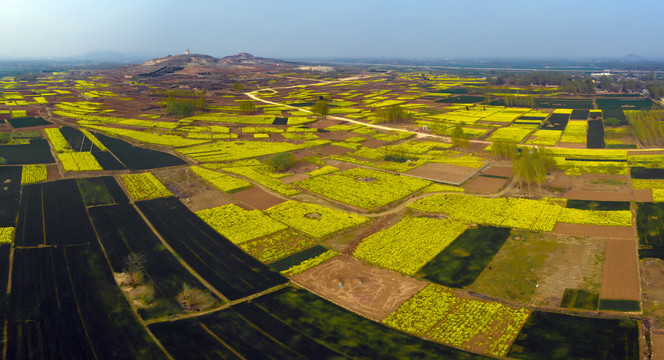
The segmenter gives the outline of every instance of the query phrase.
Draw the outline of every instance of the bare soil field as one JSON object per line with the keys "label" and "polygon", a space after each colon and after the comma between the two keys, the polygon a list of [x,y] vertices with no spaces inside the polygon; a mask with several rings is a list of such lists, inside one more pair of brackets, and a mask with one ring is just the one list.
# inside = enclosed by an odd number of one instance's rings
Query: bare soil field
{"label": "bare soil field", "polygon": [[197,211],[216,207],[232,203],[232,199],[226,194],[207,183],[196,175],[187,167],[177,167],[168,169],[152,171],[156,178],[161,182],[192,211]]}
{"label": "bare soil field", "polygon": [[339,155],[348,153],[354,151],[351,149],[333,145],[325,145],[317,150],[317,152],[323,155],[329,156],[330,155]]}
{"label": "bare soil field", "polygon": [[428,283],[376,267],[365,265],[351,257],[340,255],[316,267],[293,277],[293,281],[307,289],[361,315],[376,321],[381,320],[397,309],[405,301],[424,287]]}
{"label": "bare soil field", "polygon": [[506,177],[511,178],[513,175],[513,171],[511,166],[489,166],[482,170],[481,174],[486,175],[495,176]]}
{"label": "bare soil field", "polygon": [[505,185],[510,181],[506,179],[480,176],[477,176],[464,186],[465,189],[470,192],[486,194],[496,193],[503,189]]}
{"label": "bare soil field", "polygon": [[656,360],[660,360],[664,359],[664,334],[654,333],[652,335],[651,333],[652,349],[652,358],[650,359]]}
{"label": "bare soil field", "polygon": [[635,202],[653,202],[652,191],[651,189],[633,189],[633,198]]}
{"label": "bare soil field", "polygon": [[309,175],[305,173],[297,173],[290,176],[284,177],[279,180],[283,182],[289,184],[305,179],[309,177]]}
{"label": "bare soil field", "polygon": [[512,235],[475,281],[467,289],[494,297],[526,304],[545,306],[558,307],[566,288],[578,288],[597,293],[601,285],[604,248],[604,241],[597,239],[590,239],[556,235],[555,234],[513,230]]}
{"label": "bare soil field", "polygon": [[612,190],[602,191],[598,191],[580,190],[574,189],[565,193],[565,198],[570,199],[582,200],[597,201],[631,201],[633,196],[628,192],[617,192]]}
{"label": "bare soil field", "polygon": [[634,240],[625,240],[610,239],[606,240],[605,261],[600,299],[635,300],[640,302],[639,267],[637,248]]}
{"label": "bare soil field", "polygon": [[361,135],[345,131],[334,131],[336,132],[318,133],[317,134],[321,139],[326,140],[343,141],[349,138],[362,136]]}
{"label": "bare soil field", "polygon": [[408,171],[407,174],[416,176],[431,180],[444,182],[454,184],[458,184],[462,183],[476,171],[477,169],[448,164],[434,163],[428,163]]}
{"label": "bare soil field", "polygon": [[[664,328],[664,260],[655,258],[647,258],[640,260],[640,265],[639,263],[642,290],[644,315],[648,316],[653,327],[660,329]],[[660,346],[661,351],[660,356],[664,359],[664,333],[663,331]]]}
{"label": "bare soil field", "polygon": [[232,194],[231,196],[246,205],[250,207],[251,209],[264,210],[281,203],[286,201],[285,200],[276,196],[272,195],[260,188],[256,187],[252,187],[252,188],[238,192]]}
{"label": "bare soil field", "polygon": [[553,228],[552,233],[563,235],[578,236],[601,238],[628,239],[634,239],[636,235],[635,231],[632,227],[616,226],[587,225],[583,224],[579,224],[557,223]]}
{"label": "bare soil field", "polygon": [[379,147],[387,144],[387,142],[382,140],[372,139],[370,139],[363,142],[362,141],[362,146],[370,148],[377,148]]}
{"label": "bare soil field", "polygon": [[47,173],[47,180],[50,181],[57,180],[61,178],[62,176],[59,170],[57,165],[46,165]]}

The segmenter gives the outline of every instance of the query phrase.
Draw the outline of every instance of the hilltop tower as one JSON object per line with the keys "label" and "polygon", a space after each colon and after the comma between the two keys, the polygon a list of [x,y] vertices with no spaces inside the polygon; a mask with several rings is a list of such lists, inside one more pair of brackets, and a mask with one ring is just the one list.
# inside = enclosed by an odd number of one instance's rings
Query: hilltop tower
{"label": "hilltop tower", "polygon": [[189,55],[190,53],[189,49],[186,49],[185,54],[185,55]]}

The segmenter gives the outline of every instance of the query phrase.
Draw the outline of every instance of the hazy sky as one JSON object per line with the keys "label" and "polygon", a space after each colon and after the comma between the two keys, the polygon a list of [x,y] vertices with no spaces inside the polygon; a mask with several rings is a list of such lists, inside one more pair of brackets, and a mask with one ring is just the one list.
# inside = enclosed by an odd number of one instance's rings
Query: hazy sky
{"label": "hazy sky", "polygon": [[75,56],[93,51],[113,51],[149,57],[183,53],[188,47],[192,52],[222,57],[244,51],[259,56],[283,58],[312,57],[393,57],[409,58],[482,57],[527,57],[544,58],[621,57],[631,53],[647,56],[664,57],[664,0],[549,1],[537,0],[456,0],[452,1],[416,0],[404,1],[384,0],[246,0],[242,1],[156,0],[0,0],[0,58]]}

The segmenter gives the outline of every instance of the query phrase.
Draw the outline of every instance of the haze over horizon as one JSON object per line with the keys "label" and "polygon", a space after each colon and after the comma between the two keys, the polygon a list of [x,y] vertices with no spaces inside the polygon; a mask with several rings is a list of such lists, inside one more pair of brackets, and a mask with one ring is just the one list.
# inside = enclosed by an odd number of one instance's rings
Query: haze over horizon
{"label": "haze over horizon", "polygon": [[560,1],[543,3],[524,0],[455,2],[428,0],[405,1],[375,0],[358,1],[284,0],[212,1],[192,0],[185,4],[174,0],[108,1],[63,0],[56,2],[44,0],[25,0],[3,3],[0,22],[7,31],[0,44],[0,59],[78,57],[91,52],[115,52],[145,59],[180,54],[189,49],[194,53],[221,57],[247,51],[257,56],[287,59],[304,58],[358,58],[377,57],[400,58],[617,58],[632,54],[653,58],[664,58],[664,47],[660,45],[664,26],[658,17],[664,9],[664,3],[652,0],[626,2],[610,1]]}

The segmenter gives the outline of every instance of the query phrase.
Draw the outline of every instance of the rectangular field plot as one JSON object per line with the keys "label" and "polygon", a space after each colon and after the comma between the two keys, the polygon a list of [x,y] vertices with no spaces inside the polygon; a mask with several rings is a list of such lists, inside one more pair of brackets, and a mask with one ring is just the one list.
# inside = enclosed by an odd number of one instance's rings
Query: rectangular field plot
{"label": "rectangular field plot", "polygon": [[512,198],[486,198],[456,194],[444,194],[431,196],[410,204],[409,208],[424,212],[448,214],[452,219],[466,223],[479,223],[479,224],[513,228],[527,229],[535,231],[551,231],[563,209],[560,205],[546,201]]}
{"label": "rectangular field plot", "polygon": [[225,296],[230,299],[239,299],[287,282],[286,278],[268,268],[239,249],[230,241],[210,227],[184,205],[174,197],[137,202],[136,204],[166,241],[178,254],[188,264],[202,277]]}
{"label": "rectangular field plot", "polygon": [[20,189],[22,176],[22,168],[17,166],[13,166],[9,167],[0,167],[0,183],[3,185],[0,188],[0,227],[15,227],[19,206]]}
{"label": "rectangular field plot", "polygon": [[52,125],[52,122],[47,121],[40,117],[20,117],[16,118],[11,118],[6,121],[14,128],[23,128],[39,126]]}
{"label": "rectangular field plot", "polygon": [[497,253],[510,235],[510,229],[480,226],[476,229],[467,229],[445,249],[418,271],[417,275],[422,275],[427,280],[447,286],[460,288],[472,284]]}
{"label": "rectangular field plot", "polygon": [[32,139],[29,144],[19,145],[4,145],[0,146],[0,157],[5,158],[8,165],[21,164],[39,164],[54,163],[55,161],[51,153],[50,147],[46,139]]}
{"label": "rectangular field plot", "polygon": [[379,171],[360,168],[356,168],[346,171],[313,177],[297,182],[296,185],[310,191],[343,203],[369,210],[376,209],[402,199],[430,184],[427,180],[390,174]]}
{"label": "rectangular field plot", "polygon": [[9,307],[14,310],[9,314],[7,330],[7,357],[13,359],[25,358],[46,359],[122,359],[126,358],[163,359],[164,355],[136,318],[129,304],[117,286],[98,245],[94,244],[61,248],[44,248],[16,249]]}
{"label": "rectangular field plot", "polygon": [[636,244],[631,240],[606,239],[605,260],[602,283],[600,294],[600,309],[623,311],[639,311],[641,298],[638,255]]}
{"label": "rectangular field plot", "polygon": [[35,246],[40,244],[53,245],[80,244],[97,241],[86,211],[85,206],[75,179],[69,179],[53,182],[28,185],[23,188],[23,193],[20,205],[15,240],[16,246]]}
{"label": "rectangular field plot", "polygon": [[[199,333],[208,332],[219,340],[206,342],[197,350],[204,359],[216,351],[227,352],[232,348],[232,353],[239,354],[244,358],[267,359],[327,359],[344,358],[346,357],[313,340],[252,304],[244,303],[227,310],[221,311],[192,320],[185,320],[187,328]],[[169,351],[177,360],[190,353],[190,344],[174,339],[174,341],[163,341],[169,347]],[[171,337],[170,333],[178,333],[179,322],[167,324],[156,324],[150,327],[160,337]]]}
{"label": "rectangular field plot", "polygon": [[467,228],[463,224],[450,220],[442,220],[427,218],[414,218],[408,217],[390,228],[381,231],[363,240],[354,252],[354,256],[379,266],[408,275],[414,274],[423,266],[455,240]]}
{"label": "rectangular field plot", "polygon": [[639,359],[639,333],[637,320],[604,319],[586,318],[554,313],[535,311],[525,325],[510,350],[508,357],[519,359],[596,359],[635,360]]}
{"label": "rectangular field plot", "polygon": [[505,357],[511,343],[516,337],[519,330],[526,321],[530,312],[525,308],[511,308],[500,303],[483,300],[468,299],[458,296],[449,289],[435,284],[430,284],[401,305],[398,310],[383,319],[382,323],[408,333],[429,338],[439,342],[475,352],[498,357]]}
{"label": "rectangular field plot", "polygon": [[97,138],[115,155],[126,168],[133,170],[142,170],[181,165],[187,165],[185,161],[173,155],[163,152],[134,146],[123,140],[117,139],[96,133],[91,133]]}
{"label": "rectangular field plot", "polygon": [[105,205],[128,203],[128,198],[114,178],[110,176],[103,176],[105,177],[87,178],[80,178],[76,180],[83,199],[86,206]]}
{"label": "rectangular field plot", "polygon": [[432,342],[417,339],[401,332],[385,327],[342,308],[307,291],[289,288],[255,299],[252,303],[270,315],[323,345],[349,358],[360,359],[486,359],[485,357],[465,352]]}
{"label": "rectangular field plot", "polygon": [[316,238],[323,237],[344,229],[359,225],[367,221],[369,219],[360,215],[349,213],[315,204],[287,201],[264,211],[271,217],[301,232]]}
{"label": "rectangular field plot", "polygon": [[[140,256],[144,259],[143,271],[153,284],[154,292],[154,299],[150,307],[139,308],[139,314],[145,318],[153,318],[180,313],[185,311],[176,299],[181,292],[185,283],[191,287],[202,290],[206,290],[204,286],[188,271],[160,241],[132,206],[128,204],[101,206],[89,209],[90,215],[114,272],[119,273],[125,271],[128,256]],[[197,310],[204,310],[219,304],[210,296],[212,300]]]}

